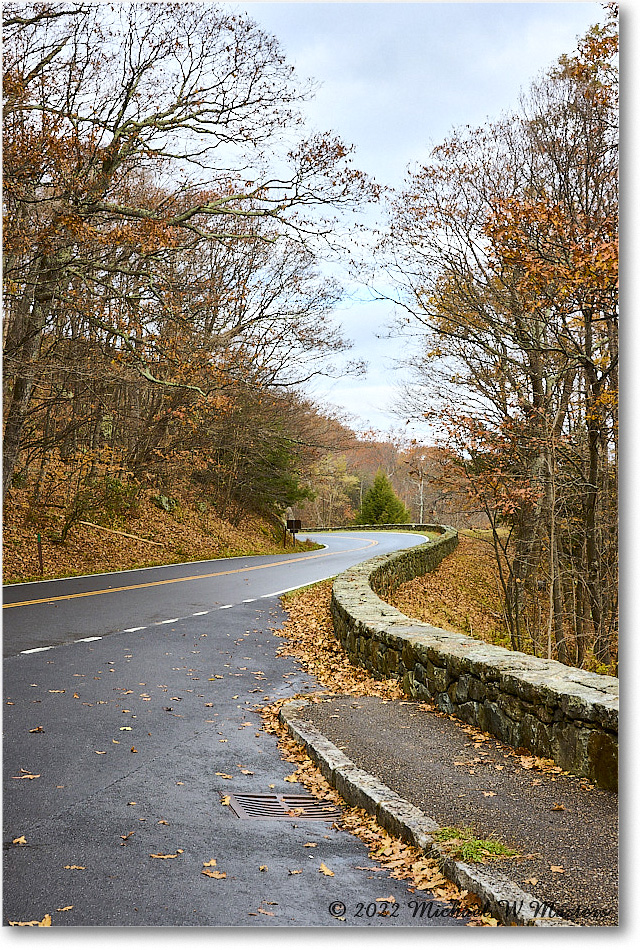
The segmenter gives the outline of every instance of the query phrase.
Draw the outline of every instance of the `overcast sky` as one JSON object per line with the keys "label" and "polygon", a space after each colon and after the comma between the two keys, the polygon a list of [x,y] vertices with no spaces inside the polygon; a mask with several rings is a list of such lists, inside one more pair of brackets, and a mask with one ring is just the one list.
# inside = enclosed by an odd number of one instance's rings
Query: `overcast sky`
{"label": "overcast sky", "polygon": [[[258,2],[222,4],[239,11],[246,11],[265,29],[275,35],[300,76],[317,80],[322,86],[305,110],[311,127],[319,131],[331,130],[356,148],[354,164],[385,185],[401,186],[408,165],[426,158],[430,148],[444,140],[455,126],[479,125],[516,109],[520,94],[564,53],[573,53],[577,40],[590,26],[605,19],[601,2],[482,3],[452,2],[377,3],[361,2],[293,2]],[[386,431],[396,422],[390,411],[402,373],[394,364],[403,347],[385,337],[393,318],[391,305],[379,302],[362,303],[368,296],[365,292],[336,312],[347,336],[354,341],[353,357],[369,361],[367,376],[315,385],[314,396],[350,412],[354,428]]]}

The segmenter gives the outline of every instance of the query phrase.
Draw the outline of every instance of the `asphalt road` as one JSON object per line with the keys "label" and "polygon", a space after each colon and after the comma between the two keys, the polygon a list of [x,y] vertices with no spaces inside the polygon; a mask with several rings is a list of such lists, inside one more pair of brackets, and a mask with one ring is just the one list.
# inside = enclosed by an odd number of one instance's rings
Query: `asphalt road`
{"label": "asphalt road", "polygon": [[[373,864],[363,843],[325,821],[239,819],[221,800],[229,794],[305,794],[305,789],[284,779],[294,769],[280,758],[274,738],[261,731],[257,708],[269,701],[318,688],[291,657],[276,656],[280,641],[274,632],[284,620],[277,593],[332,575],[372,555],[419,543],[417,534],[352,534],[319,537],[329,548],[308,554],[212,561],[4,588],[4,923],[52,917],[53,926],[332,927],[464,926],[464,921],[450,916],[413,917],[417,895]],[[388,916],[380,916],[382,897],[395,897]],[[345,912],[329,912],[334,901],[345,903]],[[225,877],[204,876],[203,869],[223,872]],[[322,862],[334,875],[320,871]]]}

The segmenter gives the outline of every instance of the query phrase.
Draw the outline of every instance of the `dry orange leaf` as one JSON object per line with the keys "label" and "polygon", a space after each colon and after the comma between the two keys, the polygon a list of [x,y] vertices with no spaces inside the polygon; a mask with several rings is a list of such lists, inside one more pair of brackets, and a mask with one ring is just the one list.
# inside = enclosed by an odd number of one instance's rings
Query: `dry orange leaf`
{"label": "dry orange leaf", "polygon": [[13,839],[12,843],[16,845],[26,845],[27,843],[26,839],[24,835]]}
{"label": "dry orange leaf", "polygon": [[214,867],[218,864],[216,859],[211,859],[211,860],[207,862],[203,862],[203,867]]}
{"label": "dry orange leaf", "polygon": [[327,876],[334,876],[334,872],[329,869],[322,861],[319,870],[322,873]]}
{"label": "dry orange leaf", "polygon": [[9,921],[9,926],[30,926],[47,927],[51,926],[51,915],[46,914],[42,921],[34,920],[25,922],[19,921]]}
{"label": "dry orange leaf", "polygon": [[220,879],[226,879],[226,872],[220,871],[213,871],[206,868],[203,868],[201,872],[202,874],[207,876],[211,878]]}
{"label": "dry orange leaf", "polygon": [[550,868],[551,872],[556,873],[564,873],[564,868],[561,866],[550,866]]}
{"label": "dry orange leaf", "polygon": [[56,908],[57,912],[63,912],[68,911],[72,909],[74,905],[68,905],[68,906]]}

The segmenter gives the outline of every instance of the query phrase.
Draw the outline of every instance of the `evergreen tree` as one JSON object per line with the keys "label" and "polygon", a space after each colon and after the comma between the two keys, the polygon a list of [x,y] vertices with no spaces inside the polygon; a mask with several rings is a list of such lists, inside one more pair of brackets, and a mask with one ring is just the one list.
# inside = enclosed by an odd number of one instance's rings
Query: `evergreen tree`
{"label": "evergreen tree", "polygon": [[410,522],[410,513],[396,494],[390,482],[383,471],[379,470],[372,486],[365,494],[357,522],[359,524],[404,524]]}

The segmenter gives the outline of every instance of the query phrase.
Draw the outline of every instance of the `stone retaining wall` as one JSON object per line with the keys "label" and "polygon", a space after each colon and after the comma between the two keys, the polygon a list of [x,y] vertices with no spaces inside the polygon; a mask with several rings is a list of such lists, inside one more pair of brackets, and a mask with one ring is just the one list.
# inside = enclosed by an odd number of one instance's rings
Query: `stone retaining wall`
{"label": "stone retaining wall", "polygon": [[399,679],[406,694],[420,701],[434,700],[440,709],[492,734],[509,745],[555,761],[564,770],[585,777],[602,788],[617,789],[619,685],[616,677],[600,675],[488,644],[478,640],[412,620],[381,599],[405,581],[436,568],[445,555],[454,550],[458,540],[456,530],[434,525],[425,527],[442,533],[440,538],[411,549],[366,561],[340,575],[334,582],[331,607],[336,634],[353,661],[379,676]]}

